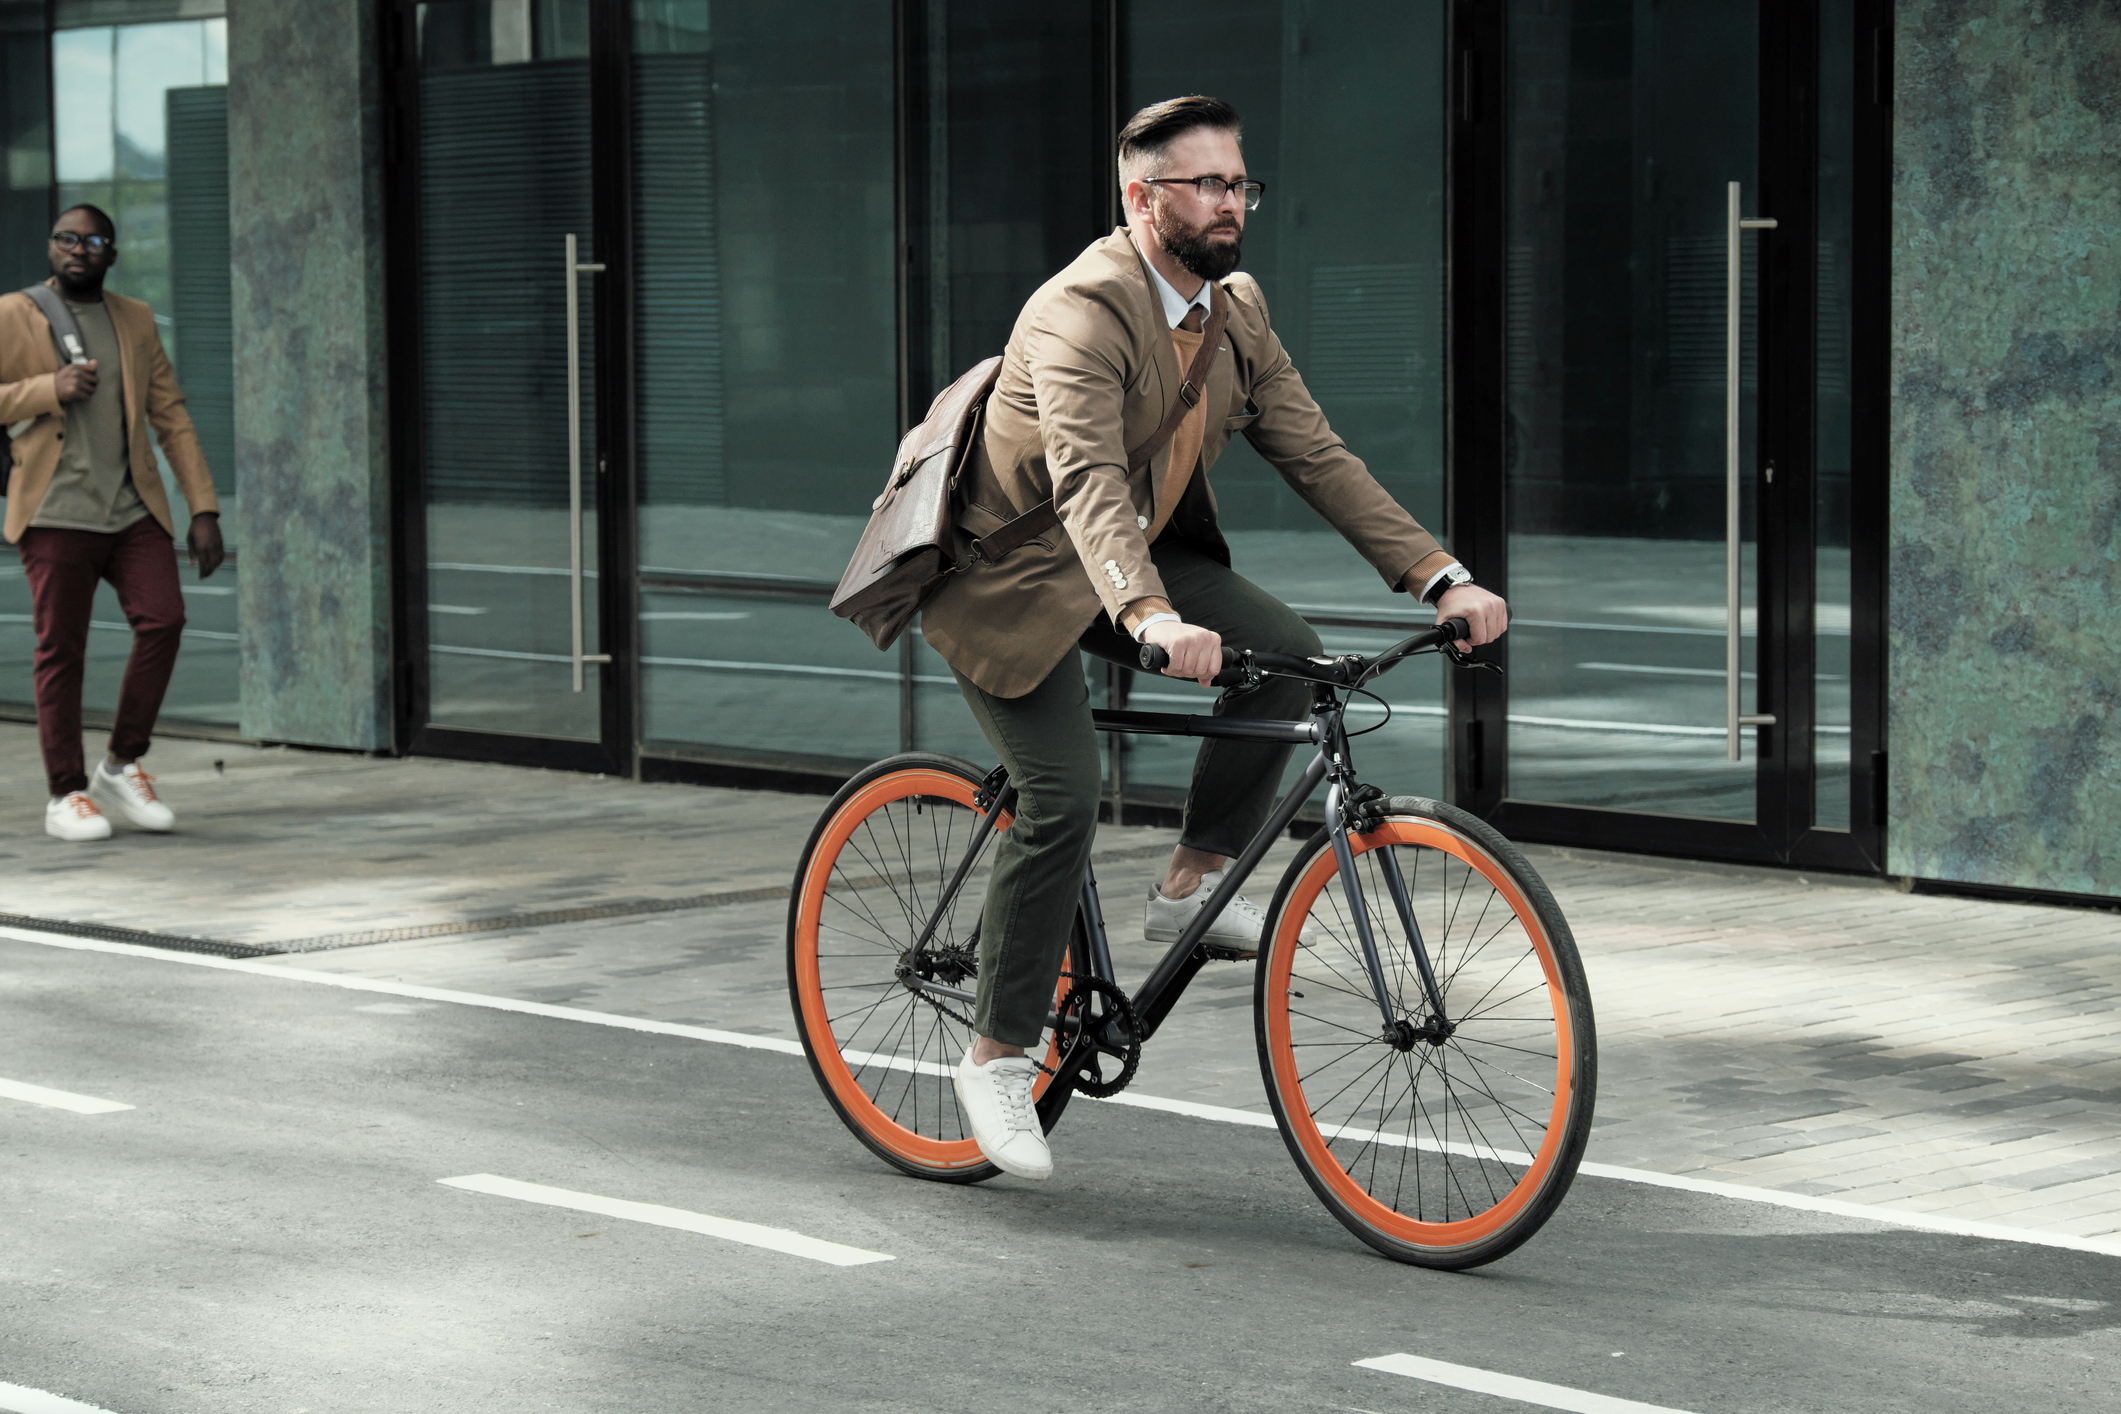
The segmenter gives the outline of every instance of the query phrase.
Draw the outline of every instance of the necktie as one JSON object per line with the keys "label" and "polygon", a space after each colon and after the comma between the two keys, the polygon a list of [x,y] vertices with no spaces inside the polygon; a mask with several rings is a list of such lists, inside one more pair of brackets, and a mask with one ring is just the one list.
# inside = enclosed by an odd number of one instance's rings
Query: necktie
{"label": "necktie", "polygon": [[1180,322],[1177,327],[1190,333],[1200,333],[1203,328],[1202,310],[1198,304],[1189,306],[1185,315]]}

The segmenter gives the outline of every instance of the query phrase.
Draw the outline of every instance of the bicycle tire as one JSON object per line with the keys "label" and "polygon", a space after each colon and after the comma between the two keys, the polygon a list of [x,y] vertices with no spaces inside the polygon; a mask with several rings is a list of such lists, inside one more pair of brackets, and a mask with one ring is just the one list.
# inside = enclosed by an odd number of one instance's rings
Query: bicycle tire
{"label": "bicycle tire", "polygon": [[[908,753],[877,762],[848,781],[827,805],[804,848],[791,892],[787,939],[788,979],[795,1020],[813,1075],[843,1122],[873,1153],[902,1172],[931,1181],[981,1182],[1001,1172],[981,1155],[958,1109],[951,1074],[970,1042],[969,1007],[946,1006],[904,987],[898,972],[984,812],[973,801],[986,774],[963,760],[931,753]],[[977,873],[944,916],[924,955],[942,980],[969,990],[976,985],[976,929],[985,882]],[[1045,1060],[1035,1087],[1042,1121],[1049,1131],[1069,1096],[1068,1086],[1053,1094],[1048,1079],[1058,1051],[1050,1031],[1032,1052]]]}
{"label": "bicycle tire", "polygon": [[[1390,1258],[1431,1268],[1464,1269],[1495,1261],[1536,1234],[1566,1196],[1590,1133],[1596,1086],[1595,1031],[1587,983],[1571,933],[1549,891],[1519,851],[1484,821],[1448,805],[1416,796],[1383,800],[1383,823],[1349,839],[1394,1013],[1419,1032],[1386,1033],[1326,831],[1320,830],[1299,852],[1277,887],[1255,980],[1255,1032],[1267,1092],[1286,1146],[1318,1199],[1355,1236]],[[1393,846],[1453,1030],[1429,1029],[1424,992],[1376,851]]]}

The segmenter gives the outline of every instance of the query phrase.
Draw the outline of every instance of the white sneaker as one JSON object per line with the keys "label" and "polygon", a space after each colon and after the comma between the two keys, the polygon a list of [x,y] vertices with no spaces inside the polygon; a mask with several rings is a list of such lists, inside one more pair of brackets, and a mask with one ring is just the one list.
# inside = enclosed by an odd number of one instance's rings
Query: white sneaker
{"label": "white sneaker", "polygon": [[110,839],[112,832],[110,823],[87,794],[76,791],[48,801],[45,828],[47,834],[63,840],[80,842]]}
{"label": "white sneaker", "polygon": [[107,758],[98,763],[91,777],[88,793],[96,803],[106,806],[133,826],[150,831],[165,832],[172,830],[176,823],[173,811],[159,800],[151,777],[136,762],[128,763],[116,773],[110,772]]}
{"label": "white sneaker", "polygon": [[[1256,957],[1268,922],[1263,910],[1241,894],[1233,897],[1207,931],[1203,941],[1222,955],[1238,958]],[[1149,942],[1175,943],[1190,922],[1224,880],[1223,870],[1205,873],[1195,893],[1179,899],[1168,898],[1154,885],[1147,901],[1144,934]]]}
{"label": "white sneaker", "polygon": [[1003,1171],[1025,1179],[1042,1180],[1050,1177],[1053,1168],[1050,1150],[1035,1108],[1032,1092],[1037,1071],[1032,1059],[1022,1056],[1006,1056],[975,1066],[969,1049],[955,1073],[956,1093],[982,1155]]}

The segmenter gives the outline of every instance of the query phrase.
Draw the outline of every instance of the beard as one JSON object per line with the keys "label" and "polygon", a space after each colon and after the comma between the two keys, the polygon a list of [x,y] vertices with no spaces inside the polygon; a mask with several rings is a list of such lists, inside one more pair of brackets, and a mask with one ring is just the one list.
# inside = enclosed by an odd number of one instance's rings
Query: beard
{"label": "beard", "polygon": [[[1237,268],[1241,259],[1242,229],[1234,217],[1218,217],[1206,226],[1195,227],[1185,224],[1173,209],[1173,203],[1159,199],[1153,227],[1164,248],[1187,271],[1205,280],[1219,281]],[[1225,229],[1238,232],[1238,239],[1226,242],[1207,239],[1211,232]]]}

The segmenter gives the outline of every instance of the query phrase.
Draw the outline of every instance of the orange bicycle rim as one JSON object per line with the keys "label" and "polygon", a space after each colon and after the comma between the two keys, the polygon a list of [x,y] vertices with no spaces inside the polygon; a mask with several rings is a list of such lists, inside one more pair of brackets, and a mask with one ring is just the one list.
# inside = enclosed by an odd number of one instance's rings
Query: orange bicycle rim
{"label": "orange bicycle rim", "polygon": [[1434,1248],[1458,1247],[1486,1238],[1508,1225],[1540,1192],[1554,1169],[1575,1084],[1575,1059],[1567,994],[1553,957],[1552,945],[1532,906],[1502,866],[1474,843],[1433,821],[1393,818],[1371,834],[1349,838],[1356,856],[1386,844],[1430,847],[1460,860],[1494,888],[1514,912],[1537,954],[1558,1025],[1555,1096],[1541,1146],[1513,1188],[1488,1210],[1456,1221],[1424,1223],[1379,1201],[1344,1169],[1307,1105],[1296,1063],[1287,999],[1298,949],[1297,936],[1322,888],[1337,881],[1337,865],[1331,850],[1324,850],[1295,885],[1281,915],[1269,971],[1266,1022],[1273,1071],[1286,1122],[1314,1168],[1339,1199],[1377,1229],[1406,1242]]}

